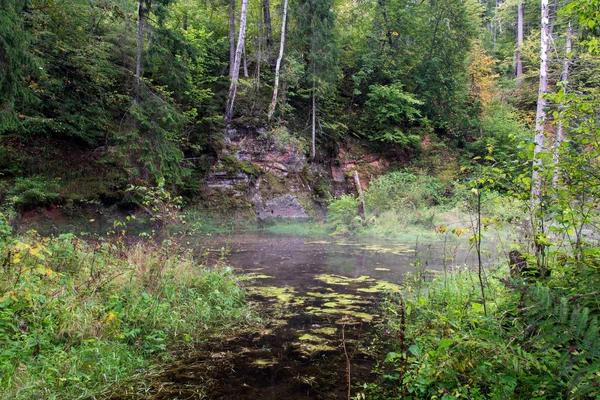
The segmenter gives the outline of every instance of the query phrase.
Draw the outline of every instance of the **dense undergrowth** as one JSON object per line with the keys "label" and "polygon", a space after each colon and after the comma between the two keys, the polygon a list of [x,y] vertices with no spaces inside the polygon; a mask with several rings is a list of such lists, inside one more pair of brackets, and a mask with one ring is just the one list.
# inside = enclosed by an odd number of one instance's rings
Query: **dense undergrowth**
{"label": "dense undergrowth", "polygon": [[48,398],[92,398],[109,393],[134,374],[146,374],[155,359],[169,357],[168,350],[174,347],[191,345],[210,333],[248,320],[251,315],[245,304],[245,296],[230,268],[224,265],[207,266],[198,263],[190,253],[186,253],[168,243],[157,245],[150,241],[124,245],[119,237],[111,241],[85,242],[68,233],[55,237],[41,237],[33,231],[20,237],[13,234],[0,213],[1,280],[0,288],[0,397],[15,399]]}
{"label": "dense undergrowth", "polygon": [[557,266],[553,277],[543,281],[519,278],[509,279],[505,266],[488,274],[486,287],[487,311],[485,315],[477,282],[477,275],[468,270],[449,273],[426,283],[416,279],[406,285],[402,294],[390,298],[383,306],[386,320],[381,329],[382,341],[391,350],[378,368],[379,381],[364,386],[363,398],[448,399],[591,399],[600,397],[600,333],[598,329],[598,317],[600,313],[600,296],[593,286],[598,283],[598,278],[579,287],[575,293],[564,289],[565,279],[574,272]]}
{"label": "dense undergrowth", "polygon": [[[403,239],[420,237],[440,238],[439,228],[443,227],[443,231],[453,232],[458,236],[473,230],[475,221],[475,198],[470,185],[453,180],[443,183],[440,179],[430,176],[404,172],[394,172],[381,176],[370,183],[369,188],[365,191],[366,213],[363,217],[359,212],[359,199],[352,195],[345,195],[332,201],[328,208],[327,222],[330,227],[330,232],[335,235],[347,235]],[[502,226],[497,222],[506,221],[513,223],[527,218],[523,213],[523,202],[496,191],[482,192],[481,211],[486,217],[485,223],[489,228]]]}

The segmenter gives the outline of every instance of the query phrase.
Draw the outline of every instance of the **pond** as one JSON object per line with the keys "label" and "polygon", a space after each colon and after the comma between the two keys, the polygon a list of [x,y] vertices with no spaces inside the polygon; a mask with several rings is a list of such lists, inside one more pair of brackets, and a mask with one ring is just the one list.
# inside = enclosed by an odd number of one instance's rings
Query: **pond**
{"label": "pond", "polygon": [[[359,242],[328,237],[320,239],[254,233],[214,237],[190,246],[201,248],[207,264],[223,258],[243,275],[250,300],[254,302],[263,317],[263,324],[200,344],[192,352],[188,349],[174,355],[175,360],[164,372],[146,382],[142,397],[156,399],[197,398],[222,399],[327,399],[348,398],[348,382],[367,382],[373,379],[371,372],[377,361],[382,359],[372,345],[376,325],[382,322],[379,304],[385,292],[397,292],[409,272],[412,279],[425,279],[457,265],[474,265],[474,252],[469,250],[469,242],[434,242],[394,243]],[[492,263],[495,257],[488,255],[485,262]],[[137,398],[139,392],[128,398]]]}

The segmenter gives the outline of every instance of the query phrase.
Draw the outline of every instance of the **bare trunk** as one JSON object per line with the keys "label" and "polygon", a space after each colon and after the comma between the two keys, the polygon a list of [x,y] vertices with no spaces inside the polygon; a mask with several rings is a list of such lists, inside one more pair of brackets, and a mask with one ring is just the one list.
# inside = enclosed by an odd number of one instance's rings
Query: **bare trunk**
{"label": "bare trunk", "polygon": [[280,70],[281,62],[284,54],[285,38],[286,26],[287,10],[288,0],[285,0],[284,3],[283,16],[282,25],[280,46],[279,55],[277,59],[275,73],[275,77],[273,97],[272,101],[269,108],[268,115],[268,120],[271,120],[275,110],[277,100],[278,92]]}
{"label": "bare trunk", "polygon": [[230,8],[229,31],[230,53],[229,75],[230,79],[233,75],[233,71],[235,60],[235,0],[230,0]]}
{"label": "bare trunk", "polygon": [[356,187],[357,192],[358,192],[361,203],[361,207],[360,214],[364,217],[366,217],[366,204],[364,195],[360,182],[359,176],[357,171],[355,170],[353,173],[353,175]]}
{"label": "bare trunk", "polygon": [[[263,7],[264,23],[266,34],[266,39],[267,51],[269,63],[272,68],[273,64],[273,49],[274,45],[272,37],[272,28],[270,10],[270,4],[269,0],[263,0]],[[287,5],[287,0],[284,5],[284,21],[285,21],[285,17]],[[284,23],[281,25],[285,25],[285,22]]]}
{"label": "bare trunk", "polygon": [[143,7],[142,0],[138,0],[138,29],[137,44],[136,67],[136,84],[138,87],[140,86],[141,78],[142,50],[143,52],[143,28],[144,22]]}
{"label": "bare trunk", "polygon": [[314,160],[315,159],[316,151],[316,90],[315,85],[313,80],[312,103],[312,130],[311,151],[312,149],[311,155],[311,159]]}
{"label": "bare trunk", "polygon": [[[562,118],[559,117],[555,139],[554,156],[554,161],[555,167],[552,182],[554,188],[558,185],[559,174],[560,148],[564,139]],[[572,28],[569,20],[566,42],[565,56],[563,62],[563,70],[561,76],[562,89],[564,94],[566,95],[570,62],[572,47]],[[562,109],[563,104],[561,103],[559,109]]]}
{"label": "bare trunk", "polygon": [[312,146],[312,160],[314,160],[316,155],[316,73],[316,68],[314,56],[315,54],[315,40],[316,42],[315,33],[314,21],[313,19],[312,28],[312,34],[311,53],[312,75],[312,131],[312,138],[311,142]]}
{"label": "bare trunk", "polygon": [[523,27],[524,11],[524,7],[523,0],[518,0],[518,8],[517,31],[517,48],[515,52],[516,67],[516,71],[517,87],[520,87],[522,79],[523,72],[522,63],[522,58],[521,54],[523,43]]}
{"label": "bare trunk", "polygon": [[234,64],[233,73],[231,80],[228,99],[225,114],[225,120],[228,125],[233,115],[234,103],[237,90],[237,83],[239,76],[239,70],[241,62],[243,49],[245,44],[246,19],[248,4],[248,0],[242,0],[242,7],[240,21],[240,26]]}
{"label": "bare trunk", "polygon": [[243,52],[243,67],[244,77],[247,78],[248,78],[249,74],[248,76],[247,60],[245,47],[244,45]]}
{"label": "bare trunk", "polygon": [[182,29],[185,31],[189,30],[188,29],[188,12],[186,11],[184,11],[182,25]]}
{"label": "bare trunk", "polygon": [[545,107],[547,102],[545,98],[548,86],[548,59],[549,39],[550,35],[549,28],[549,7],[548,0],[541,0],[541,36],[539,86],[536,116],[535,139],[535,147],[533,157],[532,188],[532,200],[534,203],[541,204],[541,195],[543,177],[541,173],[542,165],[542,161],[540,154],[544,149],[545,128],[546,116]]}

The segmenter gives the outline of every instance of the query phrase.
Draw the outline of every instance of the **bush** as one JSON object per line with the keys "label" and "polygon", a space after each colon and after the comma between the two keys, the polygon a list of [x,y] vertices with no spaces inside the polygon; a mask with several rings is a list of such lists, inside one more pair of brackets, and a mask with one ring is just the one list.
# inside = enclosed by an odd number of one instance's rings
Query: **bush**
{"label": "bush", "polygon": [[14,185],[7,193],[11,203],[16,207],[21,208],[26,208],[38,206],[48,205],[59,199],[59,194],[60,186],[58,182],[41,176],[35,176],[37,177],[23,178],[16,178]]}
{"label": "bush", "polygon": [[437,205],[443,202],[443,192],[444,186],[437,178],[426,176],[418,176],[413,174],[400,172],[393,172],[382,176],[371,182],[370,186],[365,195],[368,210],[373,213],[380,214],[386,211],[410,208],[414,210],[426,207]]}
{"label": "bush", "polygon": [[[428,283],[416,280],[414,285],[406,284],[401,298],[397,295],[384,303],[385,319],[383,340],[392,347],[381,367],[379,382],[368,386],[364,398],[447,399],[467,398],[472,399],[595,398],[600,395],[600,356],[598,322],[593,310],[580,306],[581,298],[561,296],[543,282],[534,283],[517,279],[506,285],[494,277],[488,280],[486,291],[488,314],[484,314],[476,274],[469,271],[461,271],[439,277]],[[501,267],[499,277],[506,276],[507,271]]]}
{"label": "bush", "polygon": [[360,202],[358,199],[351,195],[344,194],[340,198],[333,201],[328,207],[327,222],[331,224],[334,229],[334,234],[348,234],[361,226],[363,222],[358,213],[358,209]]}
{"label": "bush", "polygon": [[144,371],[152,359],[160,355],[168,357],[167,348],[170,342],[179,345],[201,339],[207,330],[215,330],[245,319],[248,315],[244,303],[244,292],[239,286],[230,268],[223,266],[209,268],[195,263],[190,255],[180,253],[174,248],[145,242],[126,247],[112,243],[88,244],[77,239],[71,233],[54,238],[44,238],[34,235],[21,238],[12,237],[1,253],[0,292],[0,390],[6,398],[17,399],[46,398],[97,398],[137,371]]}

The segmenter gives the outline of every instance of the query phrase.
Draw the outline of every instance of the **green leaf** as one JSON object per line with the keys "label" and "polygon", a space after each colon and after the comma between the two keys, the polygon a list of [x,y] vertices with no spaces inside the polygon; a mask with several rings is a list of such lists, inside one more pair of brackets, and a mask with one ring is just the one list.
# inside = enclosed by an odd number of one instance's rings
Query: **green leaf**
{"label": "green leaf", "polygon": [[416,345],[411,345],[409,348],[409,350],[413,355],[418,356],[422,353],[421,352],[420,348]]}
{"label": "green leaf", "polygon": [[449,339],[443,339],[445,340],[441,340],[437,348],[437,351],[450,347],[453,343],[453,341]]}

